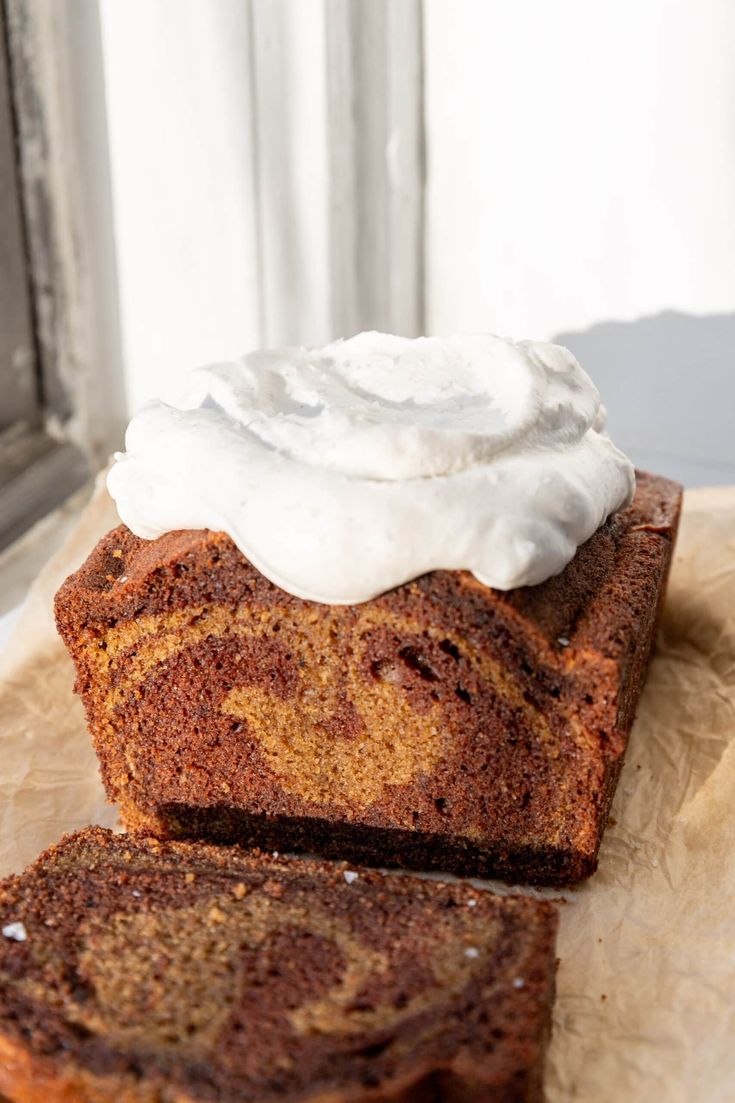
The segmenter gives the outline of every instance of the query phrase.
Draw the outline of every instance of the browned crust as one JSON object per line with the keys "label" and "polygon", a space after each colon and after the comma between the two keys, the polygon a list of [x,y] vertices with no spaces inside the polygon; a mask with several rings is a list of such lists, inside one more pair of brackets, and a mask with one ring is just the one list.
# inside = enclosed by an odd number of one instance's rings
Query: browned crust
{"label": "browned crust", "polygon": [[[0,1034],[0,1090],[11,1103],[196,1103],[195,1097],[157,1085],[123,1086],[118,1079],[97,1077],[75,1068],[62,1073],[54,1063],[34,1056],[25,1048]],[[332,1091],[302,1097],[303,1103],[440,1103],[543,1103],[543,1057],[524,1077],[501,1089],[479,1083],[469,1070],[448,1069],[406,1074],[384,1088],[360,1090],[359,1095],[351,1091]]]}
{"label": "browned crust", "polygon": [[[54,959],[53,940],[44,917],[50,917],[61,938],[75,937],[88,893],[94,892],[94,908],[113,908],[103,925],[106,929],[118,906],[129,908],[132,885],[146,886],[144,912],[152,908],[150,893],[158,883],[165,908],[199,891],[189,880],[212,886],[221,877],[230,885],[249,873],[261,877],[262,891],[280,898],[277,884],[289,885],[289,877],[340,893],[360,912],[370,897],[381,915],[390,897],[410,902],[412,923],[432,923],[450,902],[473,919],[473,937],[505,915],[520,956],[502,934],[495,957],[476,982],[488,986],[487,1018],[471,1019],[472,1026],[459,1028],[454,1054],[445,1049],[432,1061],[433,1043],[412,1059],[409,1052],[372,1084],[362,1083],[347,1063],[344,1084],[309,1091],[309,1083],[282,1095],[264,1086],[262,1098],[324,1103],[435,1103],[439,1100],[488,1102],[500,1100],[541,1101],[543,1064],[550,1027],[556,963],[553,955],[558,916],[550,904],[519,897],[496,897],[466,885],[449,885],[358,870],[362,895],[356,900],[343,879],[344,866],[282,858],[197,844],[162,843],[136,836],[116,836],[99,828],[88,828],[50,848],[22,876],[10,878],[0,885],[0,912],[5,923],[10,915],[26,923],[31,947],[35,941],[42,963],[20,977],[46,977]],[[43,1021],[35,1006],[30,1030],[14,1011],[0,1029],[0,1090],[16,1103],[193,1103],[201,1096],[185,1079],[175,1087],[164,1073],[149,1069],[142,1055],[136,1076],[103,1074],[75,1056],[74,1046],[53,1049],[43,1034]],[[18,963],[26,948],[0,942],[0,997],[4,1005],[19,983]],[[216,1098],[256,1101],[261,1095],[232,1085]],[[446,1031],[455,1032],[459,1024],[450,1001],[442,1012]],[[522,967],[526,981],[522,993],[511,986],[507,971]],[[73,958],[68,959],[59,976],[66,977]],[[258,997],[267,1007],[267,992]]]}
{"label": "browned crust", "polygon": [[[0,1091],[13,1103],[162,1103],[163,1098],[158,1086],[124,1086],[118,1079],[96,1077],[76,1068],[60,1070],[58,1063],[35,1055],[20,1043],[0,1033]],[[177,1103],[191,1103],[188,1097],[179,1095]],[[169,1096],[173,1103],[175,1097]]]}
{"label": "browned crust", "polygon": [[[77,1068],[60,1071],[57,1063],[34,1056],[25,1048],[0,1033],[0,1089],[12,1103],[196,1103],[194,1097],[168,1088],[164,1085],[140,1083],[134,1086],[121,1084],[118,1078],[97,1077]],[[433,1069],[423,1074],[413,1072],[402,1077],[386,1088],[361,1090],[358,1095],[350,1091],[333,1091],[303,1097],[304,1103],[436,1103],[440,1074]],[[438,1097],[459,1103],[464,1099],[478,1103],[496,1103],[500,1099],[494,1087],[488,1090],[447,1070],[440,1075],[446,1086],[446,1092]],[[508,1100],[533,1103],[544,1098],[535,1092],[537,1076],[534,1071],[527,1079],[533,1093],[518,1095],[516,1087]]]}
{"label": "browned crust", "polygon": [[[251,567],[225,534],[202,531],[173,532],[152,543],[138,539],[122,526],[107,535],[56,596],[57,624],[77,665],[77,689],[83,696],[109,796],[121,804],[127,824],[171,836],[194,837],[203,830],[214,839],[310,849],[367,861],[555,884],[579,880],[592,874],[653,643],[679,519],[681,488],[668,480],[640,473],[634,503],[611,519],[584,545],[564,572],[540,585],[503,593],[486,588],[465,572],[436,571],[361,606],[333,609],[286,595]],[[317,642],[344,637],[348,651],[368,618],[372,652],[363,659],[401,682],[395,705],[406,699],[414,713],[395,714],[398,735],[391,742],[425,746],[437,719],[449,732],[450,758],[438,746],[412,767],[417,783],[401,781],[360,811],[284,788],[254,739],[229,771],[204,751],[197,762],[198,734],[189,729],[192,701],[167,690],[192,684],[193,671],[159,664],[154,678],[136,684],[112,720],[102,707],[106,690],[88,659],[90,640],[104,642],[126,626],[199,608],[220,619],[246,609],[300,623],[314,622],[314,646],[321,655],[333,645]],[[259,653],[249,659],[234,639],[202,635],[198,660],[214,677],[202,680],[203,691],[232,680],[231,673],[214,674],[213,666],[237,663],[250,687],[260,668],[294,680],[287,663]],[[360,733],[360,696],[354,710],[340,706],[332,728],[341,738]],[[178,739],[177,751],[202,778],[200,786],[173,783],[172,744]],[[524,759],[517,743],[554,740],[559,762]],[[478,753],[505,789],[503,799],[478,789]],[[150,748],[150,768],[145,767],[146,725],[154,715],[156,729],[170,728],[171,739]],[[493,669],[507,685],[506,749],[495,687]],[[456,699],[452,661],[436,650],[443,634],[447,651],[463,649]],[[222,702],[199,721],[214,739],[231,738],[215,726]],[[118,656],[120,687],[125,685],[125,664],[136,659],[134,647]],[[470,686],[467,657],[488,668]],[[137,756],[147,781],[135,780],[129,755]],[[335,646],[335,663],[356,664]],[[249,707],[254,692],[247,690],[236,708]],[[444,694],[440,705],[431,704],[430,692]],[[340,848],[329,848],[329,824]]]}

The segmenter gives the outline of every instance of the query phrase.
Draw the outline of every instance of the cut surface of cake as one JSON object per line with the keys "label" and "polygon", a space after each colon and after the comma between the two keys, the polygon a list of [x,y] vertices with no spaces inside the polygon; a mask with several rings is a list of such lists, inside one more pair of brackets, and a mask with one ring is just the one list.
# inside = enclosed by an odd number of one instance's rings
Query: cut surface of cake
{"label": "cut surface of cake", "polygon": [[48,850],[25,873],[0,884],[0,1091],[16,1103],[332,1103],[541,1101],[543,1065],[554,991],[556,914],[552,904],[515,896],[502,898],[464,884],[449,884],[198,844],[166,843],[89,827]]}
{"label": "cut surface of cake", "polygon": [[57,624],[72,656],[109,799],[118,802],[125,825],[162,837],[197,838],[330,855],[355,861],[554,884],[576,881],[592,874],[652,647],[678,523],[681,487],[662,478],[639,473],[634,501],[604,522],[561,573],[539,584],[502,592],[488,588],[466,571],[434,571],[361,604],[334,606],[295,597],[267,580],[223,533],[201,530],[175,531],[148,542],[122,526],[108,534],[56,596]]}

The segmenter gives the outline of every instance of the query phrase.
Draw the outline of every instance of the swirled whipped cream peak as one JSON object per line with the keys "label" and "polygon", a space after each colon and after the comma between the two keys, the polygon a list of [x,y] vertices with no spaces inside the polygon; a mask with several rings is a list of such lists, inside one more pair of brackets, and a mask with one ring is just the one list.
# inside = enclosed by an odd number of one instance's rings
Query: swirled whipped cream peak
{"label": "swirled whipped cream peak", "polygon": [[107,481],[122,520],[137,536],[152,539],[174,529],[203,528],[225,531],[260,572],[290,594],[330,604],[360,603],[434,569],[468,569],[485,585],[503,590],[541,582],[559,572],[611,513],[629,503],[634,489],[634,468],[604,433],[604,411],[596,388],[569,351],[556,345],[486,335],[408,339],[377,333],[366,333],[322,347],[253,352],[236,361],[200,369],[187,376],[176,403],[150,402],[133,417],[126,434],[126,452],[118,455]]}

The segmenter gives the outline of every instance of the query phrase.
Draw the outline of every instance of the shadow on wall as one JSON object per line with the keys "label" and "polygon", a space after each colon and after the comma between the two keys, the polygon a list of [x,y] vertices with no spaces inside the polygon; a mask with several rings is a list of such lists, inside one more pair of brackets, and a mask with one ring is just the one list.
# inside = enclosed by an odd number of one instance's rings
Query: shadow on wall
{"label": "shadow on wall", "polygon": [[552,339],[572,350],[598,387],[609,413],[608,426],[612,439],[640,467],[675,478],[689,486],[735,483],[735,314],[695,316],[674,312],[666,312],[632,322],[604,322],[580,333],[560,333]]}

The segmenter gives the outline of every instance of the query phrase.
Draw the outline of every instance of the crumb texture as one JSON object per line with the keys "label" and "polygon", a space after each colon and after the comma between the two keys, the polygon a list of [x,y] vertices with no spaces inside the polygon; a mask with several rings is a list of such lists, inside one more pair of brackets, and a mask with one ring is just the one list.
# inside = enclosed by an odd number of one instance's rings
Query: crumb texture
{"label": "crumb texture", "polygon": [[453,1088],[475,1092],[478,1100],[538,1100],[553,996],[555,913],[551,905],[519,897],[497,897],[467,886],[385,876],[364,869],[348,881],[343,867],[196,844],[167,843],[90,828],[64,840],[24,873],[0,886],[0,919],[25,924],[27,941],[0,939],[0,1054],[0,1089],[12,1099],[30,1099],[28,1083],[45,1084],[46,1100],[217,1101],[224,1103],[454,1099]]}
{"label": "crumb texture", "polygon": [[57,594],[57,621],[74,661],[107,792],[120,805],[126,825],[168,837],[198,837],[320,852],[364,861],[559,884],[583,878],[593,869],[650,654],[678,522],[680,487],[654,476],[640,475],[634,504],[601,527],[562,574],[541,585],[503,593],[489,589],[464,572],[435,572],[360,606],[332,607],[294,598],[266,581],[221,532],[178,532],[147,543],[121,527],[109,534]]}

